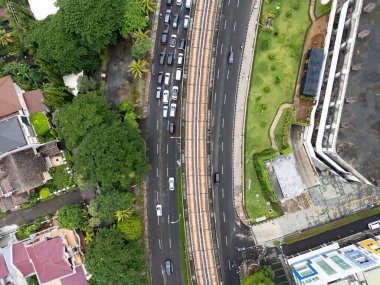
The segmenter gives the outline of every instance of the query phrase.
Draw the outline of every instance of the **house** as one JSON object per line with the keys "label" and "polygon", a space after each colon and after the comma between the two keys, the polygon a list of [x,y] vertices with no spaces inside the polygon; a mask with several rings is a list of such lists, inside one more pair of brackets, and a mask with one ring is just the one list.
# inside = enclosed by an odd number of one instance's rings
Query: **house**
{"label": "house", "polygon": [[26,284],[28,278],[32,276],[36,276],[40,285],[87,285],[88,275],[83,264],[80,240],[77,234],[72,230],[61,229],[54,227],[41,232],[34,234],[26,240],[16,242],[1,249],[0,264],[0,284],[7,284],[4,282],[11,282],[16,285]]}
{"label": "house", "polygon": [[22,115],[23,113],[22,103],[19,98],[22,97],[22,91],[17,85],[13,83],[11,76],[6,76],[0,79],[0,119],[7,116],[18,115]]}
{"label": "house", "polygon": [[43,102],[44,102],[44,96],[40,90],[34,90],[32,91],[27,91],[23,93],[23,97],[30,115],[40,112],[45,112],[48,110],[47,109]]}

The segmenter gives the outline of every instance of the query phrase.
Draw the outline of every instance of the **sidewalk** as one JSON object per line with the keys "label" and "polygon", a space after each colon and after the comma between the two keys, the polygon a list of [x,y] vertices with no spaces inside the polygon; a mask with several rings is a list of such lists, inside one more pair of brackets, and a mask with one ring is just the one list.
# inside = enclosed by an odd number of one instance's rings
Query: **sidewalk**
{"label": "sidewalk", "polygon": [[233,142],[233,178],[234,200],[234,206],[237,214],[243,223],[248,226],[250,225],[250,220],[245,210],[244,175],[244,144],[245,124],[247,100],[249,93],[251,73],[254,56],[257,32],[260,15],[262,0],[257,0],[253,7],[248,26],[246,35],[251,35],[246,37],[240,70],[235,107],[234,129]]}

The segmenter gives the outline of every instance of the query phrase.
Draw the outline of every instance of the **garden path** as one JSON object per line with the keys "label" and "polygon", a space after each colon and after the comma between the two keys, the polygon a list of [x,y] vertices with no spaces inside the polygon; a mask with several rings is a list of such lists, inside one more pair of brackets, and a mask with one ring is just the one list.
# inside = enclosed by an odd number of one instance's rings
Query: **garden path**
{"label": "garden path", "polygon": [[309,13],[310,18],[312,22],[316,21],[315,11],[315,7],[316,1],[321,1],[319,0],[310,0]]}
{"label": "garden path", "polygon": [[281,105],[277,111],[276,115],[273,121],[272,122],[269,132],[271,143],[272,148],[276,151],[279,151],[279,149],[275,141],[275,137],[274,132],[278,122],[281,117],[282,113],[285,108],[292,107],[293,105],[289,103],[285,103]]}

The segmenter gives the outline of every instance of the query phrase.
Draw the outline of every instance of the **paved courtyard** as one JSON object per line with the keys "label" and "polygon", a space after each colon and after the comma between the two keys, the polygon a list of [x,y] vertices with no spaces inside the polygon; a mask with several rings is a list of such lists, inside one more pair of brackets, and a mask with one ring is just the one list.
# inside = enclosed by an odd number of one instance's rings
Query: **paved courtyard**
{"label": "paved courtyard", "polygon": [[321,185],[308,189],[305,193],[290,201],[297,211],[289,211],[283,216],[252,227],[253,232],[258,243],[273,246],[273,241],[280,240],[285,236],[309,228],[349,215],[360,210],[364,209],[369,205],[374,203],[380,201],[380,189],[373,186],[358,183],[350,184],[342,182],[328,172],[318,173]]}

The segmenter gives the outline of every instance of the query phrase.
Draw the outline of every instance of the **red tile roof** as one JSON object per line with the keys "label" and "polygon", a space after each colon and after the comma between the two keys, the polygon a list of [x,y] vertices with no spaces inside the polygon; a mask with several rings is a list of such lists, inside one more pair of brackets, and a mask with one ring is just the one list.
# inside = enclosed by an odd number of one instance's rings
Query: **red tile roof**
{"label": "red tile roof", "polygon": [[86,285],[88,284],[83,267],[84,266],[78,266],[76,269],[76,273],[70,276],[63,279],[61,279],[61,284],[64,285]]}
{"label": "red tile roof", "polygon": [[7,267],[5,263],[4,257],[1,254],[0,259],[0,279],[5,278],[9,275],[9,272]]}
{"label": "red tile roof", "polygon": [[56,236],[55,238],[35,243],[26,247],[29,256],[32,261],[38,277],[40,283],[45,283],[68,276],[69,275],[73,274],[73,270],[69,262],[65,257],[65,247],[61,238]]}
{"label": "red tile roof", "polygon": [[44,100],[44,96],[40,90],[32,90],[34,91],[29,91],[24,93],[23,96],[28,109],[29,113],[32,114],[40,112],[46,111],[46,108],[44,104],[43,105]]}
{"label": "red tile roof", "polygon": [[34,269],[32,263],[30,262],[28,254],[23,243],[17,243],[12,246],[12,252],[13,264],[21,273],[25,278],[33,273],[34,273]]}
{"label": "red tile roof", "polygon": [[14,113],[21,109],[22,109],[22,107],[17,95],[11,76],[5,76],[7,77],[0,78],[0,118]]}

